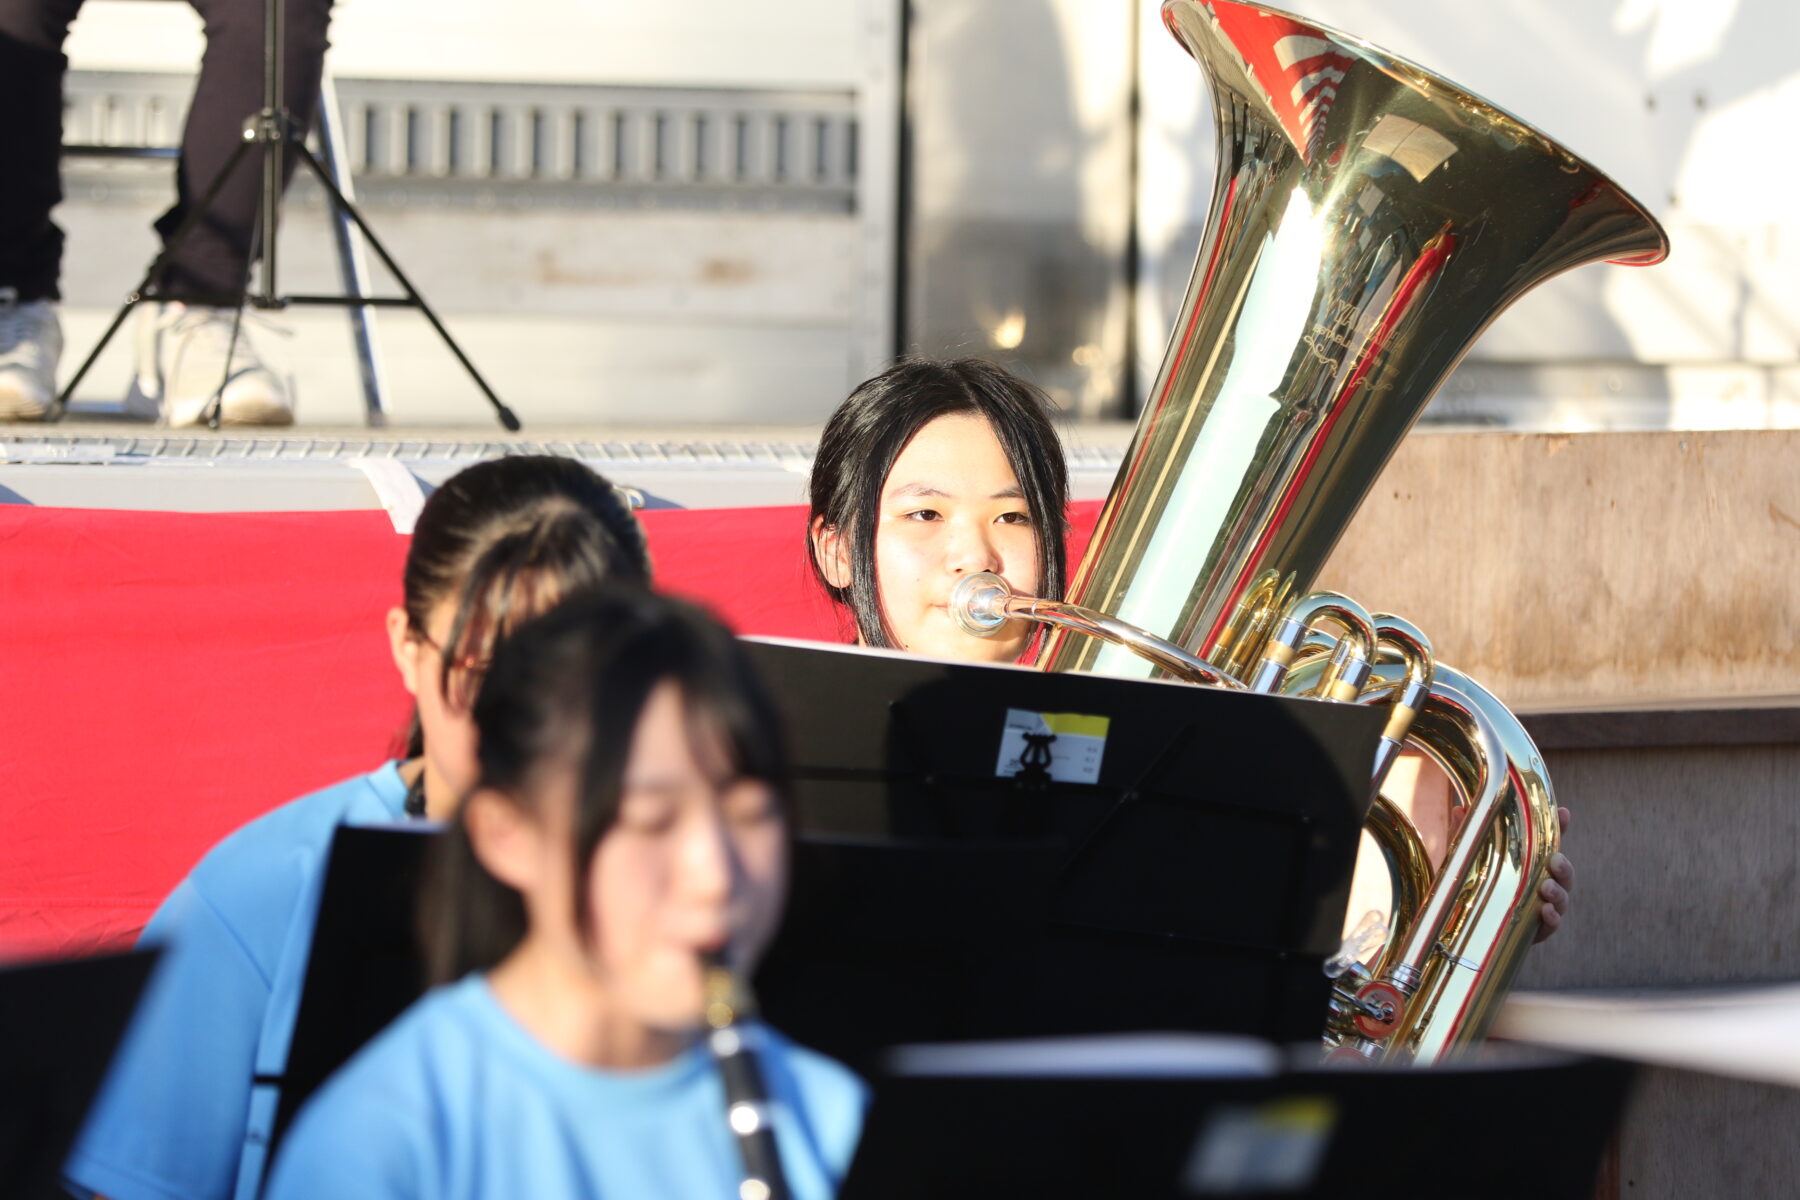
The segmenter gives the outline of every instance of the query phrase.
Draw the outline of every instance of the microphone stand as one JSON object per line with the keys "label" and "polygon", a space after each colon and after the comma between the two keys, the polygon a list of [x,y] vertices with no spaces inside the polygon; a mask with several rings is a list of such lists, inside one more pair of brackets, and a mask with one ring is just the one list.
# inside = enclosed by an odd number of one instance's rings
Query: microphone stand
{"label": "microphone stand", "polygon": [[[521,427],[518,417],[498,397],[352,203],[345,196],[305,142],[305,136],[282,101],[283,0],[264,0],[263,107],[245,121],[243,137],[196,203],[189,205],[182,219],[100,339],[57,398],[45,420],[60,421],[75,390],[132,311],[146,301],[180,300],[235,307],[224,375],[202,413],[209,428],[219,429],[223,392],[228,382],[246,303],[261,309],[281,309],[291,304],[348,307],[404,307],[419,310],[492,407],[501,426],[516,433]],[[281,206],[283,154],[290,148],[323,188],[335,210],[353,222],[404,293],[397,297],[338,294],[281,294],[278,287],[276,236]],[[164,294],[157,280],[172,255],[211,206],[224,185],[253,147],[261,154],[261,190],[241,286],[234,296]],[[253,293],[250,286],[252,266],[260,258],[259,288]]]}

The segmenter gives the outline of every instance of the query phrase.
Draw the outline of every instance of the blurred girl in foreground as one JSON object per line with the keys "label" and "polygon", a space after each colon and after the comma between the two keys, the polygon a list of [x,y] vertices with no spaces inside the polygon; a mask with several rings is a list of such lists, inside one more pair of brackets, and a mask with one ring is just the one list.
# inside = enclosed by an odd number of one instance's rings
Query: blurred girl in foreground
{"label": "blurred girl in foreground", "polygon": [[754,1023],[733,1031],[760,1063],[767,1103],[729,1112],[714,1039],[703,1040],[704,974],[711,959],[747,976],[774,932],[783,905],[789,856],[781,741],[772,706],[737,644],[719,624],[683,602],[616,587],[578,599],[523,627],[499,648],[474,709],[479,735],[479,782],[453,823],[426,920],[434,926],[436,988],[361,1052],[305,1106],[271,1176],[270,1200],[322,1197],[748,1196],[740,1136],[771,1126],[790,1196],[823,1200],[840,1184],[861,1126],[864,1089],[846,1069]]}

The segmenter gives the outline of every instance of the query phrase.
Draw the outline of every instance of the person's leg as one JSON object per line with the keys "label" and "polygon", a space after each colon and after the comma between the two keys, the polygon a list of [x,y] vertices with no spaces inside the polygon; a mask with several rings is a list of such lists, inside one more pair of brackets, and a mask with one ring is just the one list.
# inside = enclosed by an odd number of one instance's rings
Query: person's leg
{"label": "person's leg", "polygon": [[[244,121],[263,107],[263,0],[191,0],[204,21],[206,48],[185,129],[177,181],[177,203],[157,221],[157,230],[167,239],[217,176],[241,141]],[[234,294],[241,288],[260,197],[261,158],[253,151],[242,158],[210,208],[174,252],[160,280],[165,291]],[[332,0],[282,0],[284,24],[283,102],[303,131],[309,127],[316,104]],[[284,186],[296,159],[290,151],[283,163]]]}
{"label": "person's leg", "polygon": [[[207,413],[217,392],[221,422],[232,424],[286,424],[292,420],[292,399],[282,380],[265,367],[242,329],[233,342],[231,308],[167,304],[146,306],[137,329],[137,374],[125,406],[131,413],[160,416],[172,425],[195,424]],[[203,19],[207,47],[185,129],[177,180],[177,203],[155,225],[167,242],[242,144],[244,121],[262,109],[264,98],[264,0],[190,0]],[[243,289],[261,197],[262,159],[254,148],[241,157],[207,210],[172,249],[157,284],[164,294],[234,297]],[[317,97],[332,0],[283,0],[283,102],[302,132],[310,126]],[[297,157],[291,150],[283,155],[283,188]]]}
{"label": "person's leg", "polygon": [[0,188],[0,420],[41,417],[53,396],[56,363],[61,347],[60,329],[51,303],[59,299],[58,282],[63,236],[50,217],[61,197],[60,166],[62,79],[67,64],[61,47],[82,0],[0,0],[0,163],[5,167],[5,183]]}
{"label": "person's leg", "polygon": [[0,190],[0,288],[14,288],[20,301],[58,299],[58,277],[63,236],[50,214],[61,198],[59,169],[62,122],[62,80],[67,64],[61,49],[82,0],[0,0],[0,162],[6,165],[7,183]]}

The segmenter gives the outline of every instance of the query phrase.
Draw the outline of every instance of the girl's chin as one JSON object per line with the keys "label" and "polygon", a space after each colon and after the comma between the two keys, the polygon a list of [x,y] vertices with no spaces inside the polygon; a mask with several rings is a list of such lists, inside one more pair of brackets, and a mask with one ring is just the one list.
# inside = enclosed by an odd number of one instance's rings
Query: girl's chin
{"label": "girl's chin", "polygon": [[972,637],[959,631],[953,635],[921,640],[908,646],[910,652],[924,656],[957,661],[983,663],[1013,663],[1025,647],[1023,642],[1010,639],[1002,641]]}
{"label": "girl's chin", "polygon": [[639,1011],[640,1019],[645,1028],[661,1036],[679,1039],[684,1039],[701,1030],[704,1025],[704,998],[698,987],[690,993],[685,988],[676,993],[667,992],[648,999]]}

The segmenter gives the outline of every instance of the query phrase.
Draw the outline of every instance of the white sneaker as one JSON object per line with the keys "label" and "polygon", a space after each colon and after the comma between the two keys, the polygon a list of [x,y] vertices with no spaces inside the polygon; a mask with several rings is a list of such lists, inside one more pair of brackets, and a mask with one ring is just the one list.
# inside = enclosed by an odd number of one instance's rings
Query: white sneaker
{"label": "white sneaker", "polygon": [[42,300],[19,303],[15,288],[0,288],[0,421],[39,420],[46,414],[56,395],[55,373],[63,342],[58,314],[52,302]]}
{"label": "white sneaker", "polygon": [[[262,361],[249,339],[249,320],[244,321],[232,348],[233,309],[168,303],[142,305],[135,332],[137,370],[124,406],[127,413],[151,419],[162,418],[170,427],[202,424],[212,399],[225,381],[220,407],[220,424],[276,426],[293,423],[293,407],[288,388]],[[228,347],[230,375],[226,378]]]}

